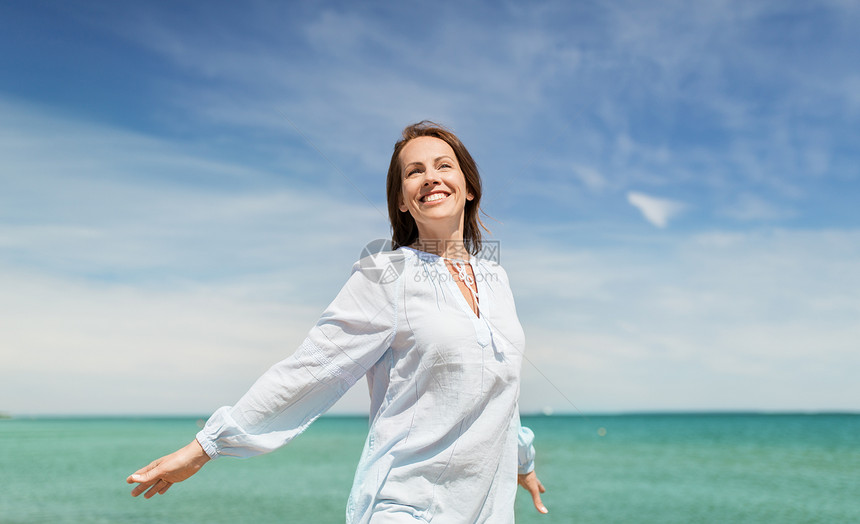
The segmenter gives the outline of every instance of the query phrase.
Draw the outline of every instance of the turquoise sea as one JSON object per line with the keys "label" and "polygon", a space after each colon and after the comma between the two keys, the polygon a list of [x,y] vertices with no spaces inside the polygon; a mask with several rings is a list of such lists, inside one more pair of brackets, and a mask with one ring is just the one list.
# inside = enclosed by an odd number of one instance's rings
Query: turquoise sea
{"label": "turquoise sea", "polygon": [[[705,415],[652,415],[523,417],[523,423],[535,429],[539,476],[548,490],[544,499],[551,513],[537,515],[523,490],[517,502],[517,523],[860,523],[860,415]],[[327,416],[316,422],[307,432],[277,453],[245,460],[223,459],[210,463],[195,477],[152,499],[132,498],[124,477],[150,461],[191,441],[200,421],[194,418],[17,418],[0,421],[0,519],[1,523],[276,523],[343,523],[345,503],[367,427],[367,418]]]}

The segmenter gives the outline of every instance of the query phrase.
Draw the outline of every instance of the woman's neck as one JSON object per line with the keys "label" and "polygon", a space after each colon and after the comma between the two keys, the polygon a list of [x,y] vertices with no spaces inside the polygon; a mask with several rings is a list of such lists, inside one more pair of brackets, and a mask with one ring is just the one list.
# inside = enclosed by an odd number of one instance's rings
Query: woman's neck
{"label": "woman's neck", "polygon": [[431,253],[444,258],[468,260],[470,255],[464,243],[461,231],[459,235],[452,235],[447,238],[431,238],[422,236],[419,232],[419,238],[410,246],[421,251]]}
{"label": "woman's neck", "polygon": [[418,231],[418,237],[412,245],[414,248],[446,258],[467,260],[470,258],[464,242],[464,216],[462,212],[458,217],[451,217],[447,220],[438,220],[416,223]]}

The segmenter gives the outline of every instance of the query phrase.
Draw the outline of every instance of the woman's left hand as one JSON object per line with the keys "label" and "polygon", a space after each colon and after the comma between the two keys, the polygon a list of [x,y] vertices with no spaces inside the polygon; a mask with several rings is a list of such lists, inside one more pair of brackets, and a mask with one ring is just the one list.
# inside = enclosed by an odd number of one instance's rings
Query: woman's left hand
{"label": "woman's left hand", "polygon": [[548,513],[547,509],[543,504],[541,500],[540,494],[546,491],[544,487],[536,475],[535,471],[532,471],[526,474],[518,474],[518,483],[531,494],[535,507],[540,513]]}
{"label": "woman's left hand", "polygon": [[152,462],[147,466],[138,470],[127,478],[127,483],[132,484],[139,483],[130,493],[135,497],[145,492],[144,498],[148,499],[157,494],[164,494],[174,483],[183,481],[196,473],[210,458],[195,438],[191,443],[169,455],[160,458]]}

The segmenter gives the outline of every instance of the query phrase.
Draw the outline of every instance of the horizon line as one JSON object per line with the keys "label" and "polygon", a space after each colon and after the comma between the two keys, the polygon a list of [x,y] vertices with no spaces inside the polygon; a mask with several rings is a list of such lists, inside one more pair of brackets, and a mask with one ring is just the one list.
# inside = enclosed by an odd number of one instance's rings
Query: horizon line
{"label": "horizon line", "polygon": [[[539,418],[574,418],[603,417],[648,416],[790,416],[845,415],[856,416],[860,415],[860,410],[826,410],[758,410],[754,409],[744,410],[634,410],[612,411],[579,412],[557,412],[547,413],[536,411],[520,413],[520,417]],[[206,415],[197,413],[18,413],[0,412],[0,420],[31,419],[190,419],[207,420],[211,414]],[[369,414],[357,413],[325,413],[318,418],[368,418]]]}

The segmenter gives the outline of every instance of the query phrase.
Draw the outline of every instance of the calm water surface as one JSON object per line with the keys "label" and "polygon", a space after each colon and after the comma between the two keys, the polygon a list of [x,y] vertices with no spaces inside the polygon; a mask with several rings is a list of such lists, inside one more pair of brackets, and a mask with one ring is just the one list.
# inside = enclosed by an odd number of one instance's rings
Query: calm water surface
{"label": "calm water surface", "polygon": [[[538,473],[548,490],[544,500],[551,514],[536,515],[524,491],[517,501],[517,523],[860,523],[860,415],[629,415],[625,416],[522,417],[537,435]],[[246,460],[223,459],[210,463],[190,481],[174,486],[167,495],[149,500],[131,498],[124,478],[138,467],[191,441],[198,428],[195,418],[149,419],[0,419],[0,523],[174,522],[179,523],[343,523],[345,504],[368,425],[365,418],[323,417],[298,439],[276,453]]]}

